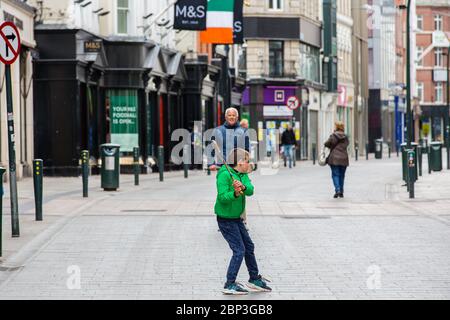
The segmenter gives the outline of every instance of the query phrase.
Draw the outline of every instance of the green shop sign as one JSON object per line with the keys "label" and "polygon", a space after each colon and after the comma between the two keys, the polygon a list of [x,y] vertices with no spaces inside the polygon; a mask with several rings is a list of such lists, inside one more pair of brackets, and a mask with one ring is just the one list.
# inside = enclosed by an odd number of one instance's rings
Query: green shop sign
{"label": "green shop sign", "polygon": [[121,145],[120,152],[133,152],[133,148],[139,146],[138,115],[138,99],[136,90],[109,90],[108,94],[110,106],[111,126],[111,143]]}

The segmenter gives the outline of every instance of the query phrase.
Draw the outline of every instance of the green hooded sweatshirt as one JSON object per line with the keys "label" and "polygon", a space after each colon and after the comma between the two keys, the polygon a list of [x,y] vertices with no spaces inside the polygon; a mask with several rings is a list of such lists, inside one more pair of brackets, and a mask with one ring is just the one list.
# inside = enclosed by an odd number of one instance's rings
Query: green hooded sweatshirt
{"label": "green hooded sweatshirt", "polygon": [[240,173],[232,169],[230,169],[235,179],[243,184],[246,188],[243,194],[236,198],[233,185],[233,181],[225,166],[222,166],[217,175],[217,198],[215,206],[215,212],[217,216],[227,219],[238,219],[244,213],[246,206],[246,196],[252,196],[254,193],[254,187],[246,173]]}

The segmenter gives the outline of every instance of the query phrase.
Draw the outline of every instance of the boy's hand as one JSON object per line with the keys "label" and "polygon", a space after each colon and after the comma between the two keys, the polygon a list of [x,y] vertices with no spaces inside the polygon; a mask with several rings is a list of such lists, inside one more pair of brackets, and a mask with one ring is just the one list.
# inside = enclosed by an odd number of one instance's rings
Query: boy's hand
{"label": "boy's hand", "polygon": [[236,191],[239,187],[239,189],[243,189],[244,186],[243,185],[240,181],[235,180],[233,183],[233,187],[235,188]]}

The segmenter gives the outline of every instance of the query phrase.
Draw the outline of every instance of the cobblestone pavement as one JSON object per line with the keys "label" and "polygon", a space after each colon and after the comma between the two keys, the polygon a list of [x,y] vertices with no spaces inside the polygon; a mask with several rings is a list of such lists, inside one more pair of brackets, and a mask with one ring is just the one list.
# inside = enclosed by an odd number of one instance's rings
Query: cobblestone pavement
{"label": "cobblestone pavement", "polygon": [[[242,298],[227,298],[220,293],[231,252],[217,229],[213,209],[215,194],[215,180],[202,172],[193,172],[187,181],[181,172],[169,172],[164,183],[159,183],[157,175],[142,176],[140,187],[133,187],[133,176],[122,176],[121,190],[116,193],[105,193],[99,189],[99,177],[91,177],[89,200],[81,198],[81,179],[46,178],[45,187],[44,223],[33,222],[34,209],[31,180],[20,181],[19,185],[22,238],[14,239],[9,238],[9,199],[4,199],[4,258],[0,263],[0,299],[267,299],[450,299],[450,293],[450,171],[429,174],[425,165],[424,175],[416,185],[416,200],[409,200],[401,178],[401,167],[398,158],[388,159],[353,162],[348,172],[346,199],[334,200],[329,169],[302,162],[292,171],[282,167],[276,175],[261,175],[261,171],[251,176],[256,188],[256,196],[249,199],[249,222],[261,271],[272,278],[273,293],[252,295]],[[243,265],[239,281],[246,281],[247,273]]]}

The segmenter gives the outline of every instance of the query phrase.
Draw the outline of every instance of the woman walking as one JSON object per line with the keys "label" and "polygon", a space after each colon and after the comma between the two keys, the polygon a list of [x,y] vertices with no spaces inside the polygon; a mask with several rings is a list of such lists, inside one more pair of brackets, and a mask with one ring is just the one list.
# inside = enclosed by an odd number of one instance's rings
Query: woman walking
{"label": "woman walking", "polygon": [[349,164],[349,158],[347,150],[349,145],[349,140],[345,133],[345,126],[343,122],[336,122],[335,127],[335,132],[333,133],[325,144],[325,146],[331,150],[327,162],[331,169],[332,173],[332,177],[335,188],[335,193],[334,198],[344,198],[344,186],[346,171]]}

